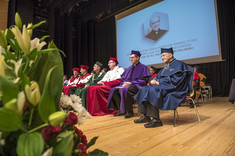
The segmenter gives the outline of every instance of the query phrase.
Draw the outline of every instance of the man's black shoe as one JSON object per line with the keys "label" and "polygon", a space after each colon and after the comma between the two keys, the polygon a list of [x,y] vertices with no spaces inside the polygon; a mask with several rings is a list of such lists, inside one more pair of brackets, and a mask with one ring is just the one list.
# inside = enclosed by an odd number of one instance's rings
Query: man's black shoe
{"label": "man's black shoe", "polygon": [[134,123],[143,123],[150,122],[151,121],[150,117],[142,116],[138,119],[134,120]]}
{"label": "man's black shoe", "polygon": [[123,117],[126,118],[130,118],[134,116],[134,113],[132,112],[127,112],[127,114]]}
{"label": "man's black shoe", "polygon": [[152,119],[149,123],[144,125],[146,129],[147,128],[151,128],[163,126],[162,122],[161,121],[161,120]]}
{"label": "man's black shoe", "polygon": [[118,113],[113,115],[114,116],[120,116],[125,115],[125,113],[121,113],[119,110]]}

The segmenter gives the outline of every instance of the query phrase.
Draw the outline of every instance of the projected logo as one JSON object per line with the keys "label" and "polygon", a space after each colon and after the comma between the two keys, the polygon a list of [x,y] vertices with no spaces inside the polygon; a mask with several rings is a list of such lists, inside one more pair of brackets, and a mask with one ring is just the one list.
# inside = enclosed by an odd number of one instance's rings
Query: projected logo
{"label": "projected logo", "polygon": [[154,41],[158,41],[160,39],[168,32],[169,28],[168,14],[166,14],[158,12],[154,12],[151,16],[146,19],[143,24],[144,32],[144,36],[149,39]]}

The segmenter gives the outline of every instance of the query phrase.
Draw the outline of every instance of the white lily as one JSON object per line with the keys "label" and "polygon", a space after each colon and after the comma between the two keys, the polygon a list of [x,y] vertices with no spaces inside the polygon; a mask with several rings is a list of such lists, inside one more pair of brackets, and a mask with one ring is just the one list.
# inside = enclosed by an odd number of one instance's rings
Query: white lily
{"label": "white lily", "polygon": [[52,147],[48,149],[41,155],[44,156],[51,156],[53,152],[53,147]]}
{"label": "white lily", "polygon": [[17,108],[18,112],[22,115],[23,114],[23,110],[25,101],[25,96],[23,91],[22,90],[19,94],[18,92],[17,104]]}
{"label": "white lily", "polygon": [[11,29],[11,30],[15,36],[18,43],[22,51],[27,55],[31,54],[30,53],[30,45],[31,47],[30,41],[30,37],[28,33],[27,29],[25,25],[23,25],[23,31],[22,35],[18,27],[16,26]]}
{"label": "white lily", "polygon": [[39,103],[40,99],[40,92],[39,87],[37,83],[38,82],[32,81],[31,84],[31,86],[27,85],[25,86],[25,90],[26,96],[30,103],[35,106]]}
{"label": "white lily", "polygon": [[15,60],[10,60],[10,62],[14,64],[15,68],[14,70],[17,77],[18,75],[18,71],[20,67],[22,62],[22,58],[20,59],[16,62]]}
{"label": "white lily", "polygon": [[40,39],[36,38],[35,37],[32,41],[31,39],[31,46],[30,51],[31,51],[36,48],[37,48],[37,51],[40,51],[45,44],[46,46],[46,42],[44,42],[44,41],[40,43]]}
{"label": "white lily", "polygon": [[5,77],[5,69],[7,66],[4,60],[5,57],[1,54],[2,52],[2,48],[0,45],[0,76]]}
{"label": "white lily", "polygon": [[30,37],[31,39],[32,36],[32,32],[33,34],[32,29],[28,29],[34,24],[30,23],[27,25],[27,30]]}

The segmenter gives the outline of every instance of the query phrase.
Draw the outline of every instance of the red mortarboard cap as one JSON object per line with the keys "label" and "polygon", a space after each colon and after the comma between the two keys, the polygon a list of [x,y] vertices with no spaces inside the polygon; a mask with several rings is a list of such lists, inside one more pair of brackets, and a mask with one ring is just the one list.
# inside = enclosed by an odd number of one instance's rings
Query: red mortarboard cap
{"label": "red mortarboard cap", "polygon": [[110,57],[110,61],[113,61],[117,64],[119,64],[118,60],[115,58]]}
{"label": "red mortarboard cap", "polygon": [[79,72],[79,68],[73,68],[73,71],[75,71]]}
{"label": "red mortarboard cap", "polygon": [[80,65],[80,68],[87,70],[89,69],[89,67],[84,65]]}

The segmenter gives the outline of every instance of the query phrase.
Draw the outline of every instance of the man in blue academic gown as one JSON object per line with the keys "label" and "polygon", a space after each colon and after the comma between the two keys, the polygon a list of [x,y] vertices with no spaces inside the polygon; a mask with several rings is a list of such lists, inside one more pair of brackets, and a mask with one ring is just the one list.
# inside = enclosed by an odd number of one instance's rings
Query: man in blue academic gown
{"label": "man in blue academic gown", "polygon": [[[159,109],[164,110],[175,110],[181,102],[185,101],[185,98],[189,91],[188,79],[188,75],[191,74],[191,70],[186,64],[181,61],[174,59],[173,54],[173,49],[171,48],[167,49],[162,47],[161,51],[161,55],[162,61],[167,65],[162,69],[161,69],[157,76],[150,81],[150,85],[143,87],[137,94],[134,99],[138,102],[138,112],[139,112],[145,115],[134,121],[136,123],[142,123],[149,122],[143,126],[147,128],[162,126],[163,125],[159,117]],[[152,121],[151,119],[152,116]]]}
{"label": "man in blue academic gown", "polygon": [[115,87],[110,90],[108,101],[108,109],[112,109],[119,110],[117,114],[113,116],[118,116],[122,115],[126,112],[125,118],[129,118],[134,116],[133,111],[133,105],[134,101],[133,97],[139,90],[141,88],[146,85],[147,82],[150,75],[148,68],[146,66],[139,62],[140,58],[141,55],[139,51],[135,51],[133,49],[130,56],[130,60],[132,64],[132,65],[125,70],[121,77],[123,79],[122,80],[119,86]]}

